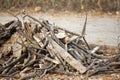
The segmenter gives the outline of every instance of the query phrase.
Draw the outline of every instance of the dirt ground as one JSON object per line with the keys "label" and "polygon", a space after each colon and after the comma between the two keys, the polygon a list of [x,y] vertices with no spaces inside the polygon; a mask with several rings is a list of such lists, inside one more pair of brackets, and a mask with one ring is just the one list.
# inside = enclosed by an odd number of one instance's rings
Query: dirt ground
{"label": "dirt ground", "polygon": [[[87,30],[86,34],[87,34],[86,38],[88,42],[94,44],[92,43],[99,45],[106,45],[113,46],[117,47],[117,38],[119,34],[120,36],[120,18],[119,16],[115,16],[109,15],[110,16],[105,15],[99,16],[95,16],[91,15],[93,16],[88,16]],[[81,32],[82,27],[84,23],[84,16],[73,14],[68,13],[64,14],[57,14],[41,13],[33,13],[35,14],[30,14],[37,18],[43,18],[48,20],[52,23],[56,25],[60,26],[74,32],[79,33]],[[75,73],[72,74],[74,75],[62,74],[48,73],[41,79],[40,80],[120,80],[120,73],[104,74],[100,74],[84,79],[84,77],[83,75],[79,75]],[[16,19],[15,18],[6,13],[0,13],[0,23],[4,24],[5,23],[14,19]],[[110,51],[104,50],[110,53],[110,55],[115,54],[119,50],[115,49],[111,49]],[[40,79],[36,78],[34,79],[29,79],[32,80],[38,80]],[[5,79],[0,79],[0,80],[4,80]],[[65,16],[62,16],[63,15]]]}
{"label": "dirt ground", "polygon": [[84,79],[81,78],[84,77],[80,75],[76,76],[70,75],[66,75],[52,74],[53,75],[49,74],[45,76],[42,80],[120,80],[120,74],[101,74],[94,76]]}
{"label": "dirt ground", "polygon": [[[117,46],[117,39],[120,34],[120,15],[113,15],[109,13],[110,14],[93,13],[89,13],[88,16],[87,27],[86,34],[86,38],[88,42],[93,44],[104,45]],[[51,23],[63,28],[64,28],[73,32],[78,33],[80,34],[83,26],[84,24],[85,16],[83,12],[82,14],[80,13],[64,12],[50,12],[42,13],[44,12],[40,12],[38,13],[30,13],[30,15],[31,15],[38,19],[42,18],[47,20]],[[7,13],[5,13],[1,12],[0,15],[0,23],[4,24],[5,23],[10,21],[16,19],[16,18]],[[20,15],[19,16],[20,18]]]}

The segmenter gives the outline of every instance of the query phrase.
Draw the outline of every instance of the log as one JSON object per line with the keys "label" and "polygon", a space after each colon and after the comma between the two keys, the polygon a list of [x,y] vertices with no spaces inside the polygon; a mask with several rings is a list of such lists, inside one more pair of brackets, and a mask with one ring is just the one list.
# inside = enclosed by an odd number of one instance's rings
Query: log
{"label": "log", "polygon": [[51,39],[50,41],[52,42],[49,42],[47,48],[49,48],[49,49],[53,51],[51,52],[54,52],[58,54],[68,63],[77,70],[81,73],[85,73],[87,69],[84,65],[83,67],[83,64],[79,61],[74,58],[72,57],[74,56],[72,56],[64,49],[60,46],[53,40]]}

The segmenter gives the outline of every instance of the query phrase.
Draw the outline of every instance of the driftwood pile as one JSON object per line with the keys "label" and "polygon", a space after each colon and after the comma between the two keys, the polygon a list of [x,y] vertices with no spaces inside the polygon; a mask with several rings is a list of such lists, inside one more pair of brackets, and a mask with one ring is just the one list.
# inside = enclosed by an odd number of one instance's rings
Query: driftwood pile
{"label": "driftwood pile", "polygon": [[54,72],[58,72],[69,74],[75,72],[77,72],[81,74],[86,74],[85,78],[86,77],[92,76],[93,74],[100,73],[109,73],[120,72],[120,51],[118,54],[111,56],[105,56],[99,51],[99,47],[92,48],[87,42],[85,38],[84,32],[85,30],[85,26],[84,26],[82,35],[77,34],[61,28],[52,24],[51,24],[46,20],[40,19],[42,20],[38,20],[31,16],[27,14],[24,14],[23,19],[23,21],[18,20],[12,21],[4,25],[0,26],[0,54],[0,78],[13,79],[17,79],[22,80],[37,77],[37,78],[41,78],[47,73]]}

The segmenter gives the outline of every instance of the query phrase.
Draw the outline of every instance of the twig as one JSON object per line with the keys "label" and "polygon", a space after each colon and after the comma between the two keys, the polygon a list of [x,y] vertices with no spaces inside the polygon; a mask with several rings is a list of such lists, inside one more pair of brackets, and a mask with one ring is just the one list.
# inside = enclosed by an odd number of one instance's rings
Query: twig
{"label": "twig", "polygon": [[1,71],[0,72],[7,68],[8,68],[15,65],[17,63],[23,58],[24,58],[26,54],[24,52],[22,55],[15,60],[10,63],[4,67],[0,68]]}

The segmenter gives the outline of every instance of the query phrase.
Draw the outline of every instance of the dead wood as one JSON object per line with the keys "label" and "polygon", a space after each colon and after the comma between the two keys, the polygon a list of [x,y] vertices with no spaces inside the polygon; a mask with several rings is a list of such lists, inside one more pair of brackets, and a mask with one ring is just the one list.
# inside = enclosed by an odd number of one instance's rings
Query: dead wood
{"label": "dead wood", "polygon": [[[94,47],[94,48],[90,45],[89,44],[85,38],[86,25],[87,19],[87,13],[86,16],[85,23],[81,34],[77,34],[75,33],[49,23],[49,21],[43,19],[39,20],[29,15],[24,13],[23,16],[23,21],[18,20],[16,21],[11,21],[6,24],[1,26],[0,29],[0,52],[1,50],[0,57],[0,77],[5,77],[13,79],[18,79],[23,80],[36,77],[40,79],[45,75],[50,72],[64,73],[67,74],[77,72],[84,75],[84,74],[88,74],[87,77],[91,76],[97,73],[115,73],[120,72],[120,66],[119,68],[120,62],[119,64],[120,58],[120,53],[117,54],[113,56],[106,56],[102,54],[98,54],[100,49],[102,48],[98,47]],[[27,19],[24,17],[27,17],[32,21],[25,22],[24,20]],[[38,26],[36,27],[32,25],[33,23]],[[36,24],[36,23],[36,22],[40,24]],[[63,32],[65,33],[60,33]],[[119,43],[118,46],[119,48]]]}

